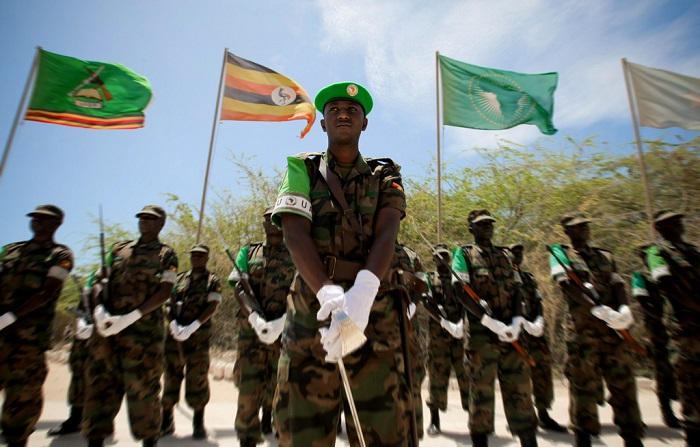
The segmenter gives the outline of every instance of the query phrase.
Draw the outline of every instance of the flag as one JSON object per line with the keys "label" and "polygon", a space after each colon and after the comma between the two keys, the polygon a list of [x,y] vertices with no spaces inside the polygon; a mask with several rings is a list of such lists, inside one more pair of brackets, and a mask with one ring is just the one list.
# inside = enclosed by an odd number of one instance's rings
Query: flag
{"label": "flag", "polygon": [[143,127],[145,119],[143,111],[149,103],[152,96],[150,84],[146,78],[119,64],[87,61],[52,53],[39,48],[40,58],[32,96],[25,115],[26,120],[86,128],[109,129],[131,129]]}
{"label": "flag", "polygon": [[571,266],[570,262],[564,250],[560,244],[556,244],[551,246],[550,257],[550,264],[551,274],[554,280],[556,281],[564,276],[566,276],[566,272]]}
{"label": "flag", "polygon": [[266,67],[239,57],[228,52],[225,70],[226,74],[224,96],[221,112],[221,120],[262,121],[286,121],[302,119],[307,120],[307,125],[300,134],[302,138],[308,133],[315,120],[316,113],[315,108],[306,91],[293,80]]}
{"label": "flag", "polygon": [[440,55],[439,60],[441,69],[444,121],[445,125],[478,129],[493,130],[511,128],[521,124],[535,124],[543,134],[552,135],[558,131],[553,125],[554,92],[557,87],[558,73],[532,74],[524,74],[475,66]]}
{"label": "flag", "polygon": [[646,127],[661,128],[678,127],[689,130],[700,131],[700,79],[694,78],[671,72],[639,65],[627,62],[632,83],[640,125]]}

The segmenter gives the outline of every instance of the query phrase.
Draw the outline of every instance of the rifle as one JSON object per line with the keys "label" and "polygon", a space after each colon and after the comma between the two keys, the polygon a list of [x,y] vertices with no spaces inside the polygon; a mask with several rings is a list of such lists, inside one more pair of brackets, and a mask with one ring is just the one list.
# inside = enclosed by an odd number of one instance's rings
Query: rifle
{"label": "rifle", "polygon": [[215,232],[216,232],[221,244],[224,248],[225,252],[232,263],[239,276],[239,281],[242,285],[245,293],[234,293],[240,307],[243,312],[246,319],[254,312],[257,312],[262,318],[267,319],[259,303],[254,299],[255,294],[247,278],[247,274],[244,273],[237,264],[235,258],[230,251],[218,229],[215,226]]}
{"label": "rifle", "polygon": [[411,356],[409,344],[410,330],[407,312],[407,303],[410,299],[407,288],[402,287],[405,297],[400,297],[397,303],[400,333],[402,344],[402,349],[404,360],[404,365],[406,381],[408,392],[410,411],[411,416],[409,421],[410,425],[411,446],[417,447],[419,441],[415,408],[413,390],[413,374]]}
{"label": "rifle", "polygon": [[[461,288],[472,300],[488,317],[493,318],[493,313],[485,300],[481,299],[471,287],[460,279],[446,260],[440,256],[437,257],[443,265],[450,273],[452,278],[459,284]],[[516,350],[525,361],[529,365],[534,367],[536,365],[534,361],[527,353],[520,343],[516,340],[510,342]],[[471,311],[469,307],[460,294],[456,292],[455,297],[460,304],[468,311]],[[432,246],[422,233],[418,232],[422,239],[432,248]]]}
{"label": "rifle", "polygon": [[[564,270],[568,278],[579,287],[586,297],[590,299],[594,304],[594,306],[598,306],[602,305],[596,294],[585,285],[578,275],[574,272],[572,268],[564,263],[555,253],[553,249],[549,245],[545,244],[546,249],[550,254]],[[626,329],[620,329],[616,332],[639,354],[645,356],[647,355],[645,348],[638,344]]]}
{"label": "rifle", "polygon": [[102,207],[100,203],[99,208],[99,218],[100,234],[99,233],[100,244],[101,275],[100,276],[101,290],[98,299],[103,305],[109,301],[109,275],[106,259],[104,231]]}
{"label": "rifle", "polygon": [[88,324],[93,324],[92,307],[90,304],[89,296],[88,296],[80,282],[79,277],[75,274],[71,274],[71,277],[79,290],[80,302],[82,306],[83,310],[77,309],[71,306],[68,307],[67,310],[76,315],[85,319]]}

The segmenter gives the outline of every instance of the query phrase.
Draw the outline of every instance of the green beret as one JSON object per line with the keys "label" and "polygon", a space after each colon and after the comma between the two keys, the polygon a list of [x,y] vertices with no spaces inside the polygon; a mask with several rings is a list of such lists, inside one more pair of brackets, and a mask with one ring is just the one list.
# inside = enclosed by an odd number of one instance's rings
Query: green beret
{"label": "green beret", "polygon": [[314,102],[316,109],[323,114],[324,108],[329,101],[341,99],[355,101],[361,105],[367,117],[373,106],[373,101],[371,96],[365,88],[359,84],[350,82],[340,82],[328,86],[319,91],[315,98]]}

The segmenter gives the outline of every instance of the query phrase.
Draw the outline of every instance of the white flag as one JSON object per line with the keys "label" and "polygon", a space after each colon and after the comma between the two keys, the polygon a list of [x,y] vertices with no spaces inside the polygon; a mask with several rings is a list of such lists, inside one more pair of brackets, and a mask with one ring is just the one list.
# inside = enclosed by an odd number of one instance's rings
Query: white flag
{"label": "white flag", "polygon": [[663,70],[628,63],[636,102],[640,126],[660,128],[678,127],[689,130],[700,131],[700,79],[687,76]]}

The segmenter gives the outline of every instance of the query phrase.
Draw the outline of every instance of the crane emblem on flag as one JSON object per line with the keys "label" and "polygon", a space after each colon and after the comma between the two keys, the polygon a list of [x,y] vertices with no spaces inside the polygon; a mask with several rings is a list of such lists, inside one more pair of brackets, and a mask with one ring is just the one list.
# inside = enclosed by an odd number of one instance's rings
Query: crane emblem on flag
{"label": "crane emblem on flag", "polygon": [[520,85],[513,79],[502,74],[487,74],[472,77],[467,92],[473,107],[483,119],[495,125],[511,127],[524,122],[530,117],[537,104],[531,96],[524,92]]}
{"label": "crane emblem on flag", "polygon": [[271,96],[273,102],[279,106],[286,106],[293,103],[297,96],[295,91],[291,88],[287,86],[279,86],[272,91]]}

